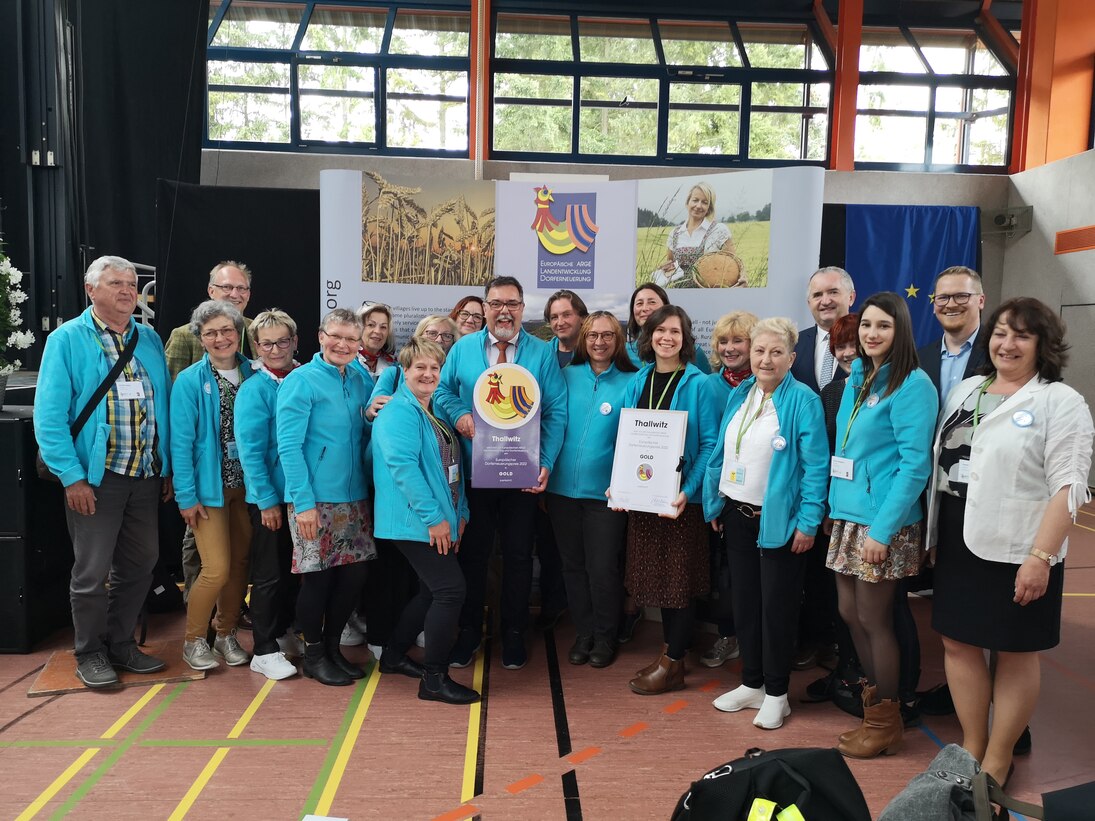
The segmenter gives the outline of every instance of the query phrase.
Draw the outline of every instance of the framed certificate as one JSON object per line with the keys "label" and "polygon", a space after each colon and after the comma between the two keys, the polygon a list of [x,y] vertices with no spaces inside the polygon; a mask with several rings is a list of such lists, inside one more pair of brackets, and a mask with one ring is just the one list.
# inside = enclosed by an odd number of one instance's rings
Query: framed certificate
{"label": "framed certificate", "polygon": [[654,513],[676,515],[677,511],[673,504],[679,494],[682,475],[681,471],[688,419],[687,411],[626,409],[621,410],[611,477],[609,506],[616,508]]}

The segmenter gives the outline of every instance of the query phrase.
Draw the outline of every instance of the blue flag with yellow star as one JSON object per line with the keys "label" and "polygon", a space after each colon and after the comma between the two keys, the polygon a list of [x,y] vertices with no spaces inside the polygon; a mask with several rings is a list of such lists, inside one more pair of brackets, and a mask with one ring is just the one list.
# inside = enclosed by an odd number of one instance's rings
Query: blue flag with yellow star
{"label": "blue flag with yellow star", "polygon": [[949,266],[963,265],[979,271],[980,217],[978,207],[930,206],[850,205],[846,205],[846,236],[845,267],[855,282],[857,298],[855,310],[871,295],[880,291],[892,291],[905,296],[911,315],[917,346],[922,346],[943,333],[932,311],[932,287],[936,275]]}

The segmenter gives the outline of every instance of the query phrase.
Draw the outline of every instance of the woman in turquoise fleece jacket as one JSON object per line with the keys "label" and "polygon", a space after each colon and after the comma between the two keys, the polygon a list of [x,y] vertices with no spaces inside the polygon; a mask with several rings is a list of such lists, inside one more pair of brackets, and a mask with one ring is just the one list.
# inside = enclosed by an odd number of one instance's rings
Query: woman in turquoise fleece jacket
{"label": "woman in turquoise fleece jacket", "polygon": [[577,634],[568,659],[573,664],[591,663],[595,667],[605,667],[614,660],[623,594],[620,560],[625,544],[627,514],[607,508],[604,493],[609,486],[618,425],[624,394],[636,371],[626,352],[623,331],[617,319],[608,311],[597,311],[585,319],[579,332],[574,357],[562,373],[567,385],[567,419],[562,448],[547,487],[546,505],[559,548],[568,603]]}
{"label": "woman in turquoise fleece jacket", "polygon": [[691,361],[695,355],[695,342],[689,317],[683,309],[666,304],[647,316],[639,342],[639,354],[648,363],[633,379],[624,395],[624,407],[658,410],[682,410],[689,414],[681,470],[681,490],[674,504],[676,515],[671,517],[644,512],[631,512],[628,518],[626,588],[639,605],[661,607],[665,648],[656,661],[636,674],[629,686],[637,694],[648,695],[684,688],[684,658],[690,640],[694,611],[694,598],[708,593],[710,580],[708,529],[703,519],[701,492],[703,477],[717,434],[717,414],[708,379]]}
{"label": "woman in turquoise fleece jacket", "polygon": [[290,531],[294,542],[292,571],[302,575],[297,605],[297,620],[306,640],[303,674],[327,685],[347,685],[364,676],[364,671],[341,656],[340,637],[366,576],[366,562],[376,554],[364,472],[365,424],[364,415],[373,384],[350,364],[355,360],[363,331],[361,320],[350,310],[334,309],[322,320],[319,332],[320,352],[309,362],[292,371],[279,387],[276,409],[278,452],[284,472]]}
{"label": "woman in turquoise fleece jacket", "polygon": [[[251,527],[245,496],[244,479],[234,432],[234,407],[237,390],[252,373],[251,363],[238,352],[244,325],[242,317],[232,303],[210,300],[199,305],[192,314],[190,328],[205,350],[202,359],[179,373],[172,390],[171,415],[171,449],[175,480],[175,497],[182,516],[193,531],[202,565],[188,596],[183,658],[193,669],[204,670],[218,666],[217,656],[231,666],[245,664],[251,659],[234,637],[248,579]],[[212,651],[206,642],[209,614],[216,607],[216,638]]]}
{"label": "woman in turquoise fleece jacket", "polygon": [[899,708],[899,649],[893,626],[894,602],[898,579],[918,574],[922,549],[922,512],[920,500],[931,471],[931,449],[939,397],[928,376],[919,367],[906,300],[888,291],[869,297],[860,309],[859,359],[853,363],[837,416],[835,450],[832,459],[829,502],[833,524],[827,564],[836,574],[840,614],[848,626],[871,686],[864,687],[865,724],[857,731],[843,735],[838,749],[847,756],[865,758],[898,750],[903,732]]}

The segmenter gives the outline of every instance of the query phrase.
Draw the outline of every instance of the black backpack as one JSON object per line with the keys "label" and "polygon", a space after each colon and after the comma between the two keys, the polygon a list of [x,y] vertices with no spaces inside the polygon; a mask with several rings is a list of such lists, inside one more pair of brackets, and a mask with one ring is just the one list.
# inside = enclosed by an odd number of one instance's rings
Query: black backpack
{"label": "black backpack", "polygon": [[771,818],[803,818],[807,821],[871,821],[871,816],[862,792],[841,754],[834,749],[803,748],[767,751],[749,749],[745,755],[707,773],[682,796],[672,816],[673,821],[748,821],[756,801],[758,809],[767,808]]}

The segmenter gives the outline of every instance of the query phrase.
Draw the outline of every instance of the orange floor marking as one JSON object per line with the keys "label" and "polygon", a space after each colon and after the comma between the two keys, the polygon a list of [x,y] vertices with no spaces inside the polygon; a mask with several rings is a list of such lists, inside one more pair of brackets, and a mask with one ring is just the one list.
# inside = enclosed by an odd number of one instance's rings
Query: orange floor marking
{"label": "orange floor marking", "polygon": [[676,700],[662,709],[662,713],[674,714],[682,710],[688,706],[688,702],[681,700]]}
{"label": "orange floor marking", "polygon": [[461,821],[479,814],[480,812],[479,808],[473,805],[462,805],[462,806],[435,817],[432,821]]}
{"label": "orange floor marking", "polygon": [[716,680],[712,680],[701,685],[698,689],[704,692],[709,692],[713,690],[718,689],[723,686],[722,682]]}
{"label": "orange floor marking", "polygon": [[568,756],[567,759],[571,764],[579,764],[594,757],[602,752],[602,748],[598,747],[589,747]]}
{"label": "orange floor marking", "polygon": [[544,778],[538,774],[534,774],[511,784],[505,787],[506,791],[514,795],[518,794],[543,782]]}
{"label": "orange floor marking", "polygon": [[648,724],[644,722],[639,722],[621,730],[617,733],[622,737],[632,737],[649,728]]}

